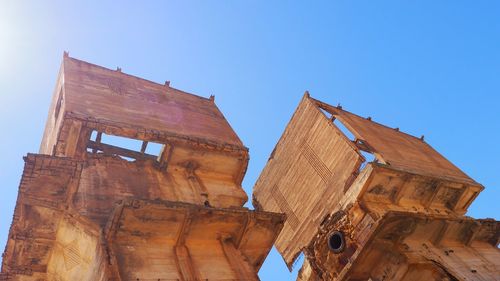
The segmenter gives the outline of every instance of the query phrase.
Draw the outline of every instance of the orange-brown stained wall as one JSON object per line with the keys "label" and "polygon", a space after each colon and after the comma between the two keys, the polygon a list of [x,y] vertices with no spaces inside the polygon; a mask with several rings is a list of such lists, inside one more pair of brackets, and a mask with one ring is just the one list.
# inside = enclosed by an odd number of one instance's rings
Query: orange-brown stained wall
{"label": "orange-brown stained wall", "polygon": [[[500,262],[500,252],[498,248],[498,238],[500,234],[500,223],[492,220],[477,220],[466,217],[438,216],[404,212],[391,212],[381,215],[376,215],[370,211],[366,212],[361,208],[356,207],[335,213],[323,226],[309,247],[305,250],[309,263],[304,269],[301,280],[316,280],[303,277],[318,275],[323,280],[397,280],[401,281],[432,280],[500,280],[498,269]],[[343,231],[345,239],[345,249],[339,253],[335,253],[329,249],[327,241],[332,230]],[[307,269],[309,265],[315,269],[314,273]]]}
{"label": "orange-brown stained wall", "polygon": [[[252,211],[241,207],[248,199],[241,185],[248,161],[248,152],[216,106],[213,99],[201,98],[172,88],[64,56],[40,150],[43,155],[28,155],[19,196],[0,275],[0,280],[118,280],[122,278],[165,280],[165,277],[186,280],[258,280],[257,273],[285,221],[282,214]],[[124,149],[117,143],[100,142],[100,137],[90,140],[93,131],[103,134],[142,140],[141,152]],[[145,154],[147,142],[162,144],[163,148],[159,155]],[[124,232],[120,219],[133,221]],[[186,214],[174,223],[175,214]],[[140,214],[137,206],[147,205]],[[164,228],[178,226],[176,231]]]}
{"label": "orange-brown stained wall", "polygon": [[[275,245],[290,267],[300,251],[311,241],[325,219],[334,212],[345,207],[344,202],[363,201],[363,206],[367,205],[383,213],[390,209],[404,210],[408,212],[418,212],[444,214],[464,214],[472,201],[483,188],[467,176],[423,141],[417,138],[397,131],[313,99],[306,93],[298,107],[254,187],[255,206],[270,211],[287,213],[287,221]],[[351,141],[347,137],[321,109],[330,112],[350,129],[357,137],[369,145],[375,153],[379,162],[367,165],[364,169],[360,169],[361,162],[365,159],[360,155],[361,144]]]}
{"label": "orange-brown stained wall", "polygon": [[[172,165],[167,172],[159,170],[149,161],[141,161],[131,162],[115,157],[95,156],[83,162],[83,167],[79,181],[78,188],[73,198],[74,208],[83,214],[87,215],[101,225],[105,224],[116,202],[127,198],[144,199],[156,199],[194,203],[204,205],[203,201],[198,197],[182,167]],[[208,201],[211,206],[218,207],[241,207],[247,200],[247,196],[240,186],[235,184],[231,179],[204,177],[197,177],[195,180],[200,182],[206,189],[208,196]]]}
{"label": "orange-brown stained wall", "polygon": [[[224,188],[228,184],[220,182],[231,181],[230,185],[239,186],[244,176],[248,162],[248,152],[217,107],[212,99],[203,98],[146,80],[65,56],[61,68],[40,149],[40,154],[68,157],[84,160],[92,154],[87,153],[92,131],[139,140],[154,142],[164,145],[165,149],[161,156],[162,165],[191,165],[196,168],[197,175],[207,181],[223,188],[211,189],[221,201],[231,201],[234,194]],[[239,197],[246,199],[240,186]],[[233,202],[219,204],[224,206],[237,204]],[[238,205],[242,206],[245,200],[239,200]],[[117,142],[110,145],[121,146]]]}
{"label": "orange-brown stained wall", "polygon": [[[110,247],[115,254],[121,277],[126,280],[259,280],[256,273],[262,264],[266,255],[282,225],[284,217],[279,214],[249,211],[242,208],[220,209],[169,202],[160,202],[132,200],[126,202],[113,214],[112,223],[107,231],[107,235]],[[188,276],[180,273],[189,272]]]}
{"label": "orange-brown stained wall", "polygon": [[[4,255],[0,280],[62,280],[75,280],[76,276],[82,280],[109,280],[106,267],[111,266],[124,274],[133,266],[138,267],[133,276],[140,272],[140,279],[150,276],[178,276],[178,270],[157,263],[175,264],[176,255],[186,258],[186,266],[199,270],[201,275],[212,280],[239,279],[241,264],[247,268],[244,273],[253,276],[251,280],[257,280],[256,275],[283,224],[284,215],[262,212],[254,212],[240,207],[241,201],[234,205],[211,199],[213,207],[231,206],[231,208],[210,208],[189,199],[189,185],[183,173],[160,171],[149,163],[134,163],[115,157],[98,155],[84,161],[60,157],[28,154],[13,221]],[[173,235],[179,242],[183,238],[191,254],[190,259],[178,253],[170,257]],[[228,183],[215,184],[205,180],[206,189],[217,189],[228,197],[233,186]],[[124,239],[117,236],[102,237],[110,229],[115,229]],[[229,237],[232,248],[224,248],[224,237]],[[119,219],[132,222],[123,227]],[[215,254],[219,267],[212,266]],[[181,198],[177,192],[184,187],[185,191]],[[151,199],[138,204],[136,199]],[[129,213],[119,209],[125,204]],[[134,263],[134,259],[148,262]],[[182,203],[174,201],[190,202],[195,204]],[[180,214],[180,220],[173,219]]]}
{"label": "orange-brown stained wall", "polygon": [[255,203],[265,211],[282,212],[287,214],[287,221],[275,244],[290,268],[300,250],[308,244],[315,234],[323,219],[334,210],[357,172],[363,158],[352,143],[334,126],[311,100],[305,95],[301,102],[254,187],[254,195]]}
{"label": "orange-brown stained wall", "polygon": [[72,112],[100,119],[119,122],[138,127],[170,132],[181,135],[201,138],[234,145],[242,146],[241,142],[212,100],[189,94],[173,88],[119,72],[111,70],[82,61],[66,57],[64,61],[64,86],[66,110]]}
{"label": "orange-brown stained wall", "polygon": [[[215,104],[213,99],[204,98],[175,89],[166,85],[159,84],[137,77],[65,56],[63,60],[48,116],[45,130],[39,153],[52,154],[54,145],[61,141],[61,131],[64,125],[64,120],[69,116],[83,120],[92,120],[98,123],[115,125],[119,128],[130,131],[136,131],[137,136],[147,131],[182,139],[188,139],[200,143],[209,143],[221,146],[230,146],[237,149],[247,150]],[[70,134],[66,137],[76,137]]]}
{"label": "orange-brown stained wall", "polygon": [[423,140],[397,130],[372,121],[336,107],[331,106],[316,100],[312,99],[321,107],[333,114],[337,118],[359,139],[362,140],[372,147],[376,153],[382,157],[380,160],[394,168],[419,174],[437,177],[474,184],[478,184],[435,150]]}

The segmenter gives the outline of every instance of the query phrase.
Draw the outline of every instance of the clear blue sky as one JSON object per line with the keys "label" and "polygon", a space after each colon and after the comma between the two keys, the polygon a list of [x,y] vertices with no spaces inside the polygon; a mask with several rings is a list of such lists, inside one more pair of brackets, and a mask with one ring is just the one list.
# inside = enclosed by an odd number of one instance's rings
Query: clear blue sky
{"label": "clear blue sky", "polygon": [[[11,220],[23,164],[22,156],[29,152],[37,152],[63,50],[68,50],[71,56],[111,68],[120,66],[125,72],[162,83],[171,79],[172,86],[204,96],[215,95],[217,104],[250,151],[251,162],[243,185],[248,194],[305,90],[309,90],[312,96],[333,104],[341,103],[344,108],[415,135],[425,134],[427,141],[468,174],[487,188],[470,207],[470,216],[500,218],[500,167],[498,161],[500,151],[500,1],[327,1],[322,3],[309,1],[287,5],[291,1],[202,1],[198,2],[176,1],[123,1],[45,1],[0,1],[0,130],[2,134],[0,150],[0,249],[3,250]],[[295,280],[287,270],[279,255],[273,250],[259,273],[263,280]]]}

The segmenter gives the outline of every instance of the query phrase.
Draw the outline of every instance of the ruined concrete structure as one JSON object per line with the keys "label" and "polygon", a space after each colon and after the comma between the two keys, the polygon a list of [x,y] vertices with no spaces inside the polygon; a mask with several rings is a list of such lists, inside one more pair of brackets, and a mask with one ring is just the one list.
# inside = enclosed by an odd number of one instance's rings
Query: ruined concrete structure
{"label": "ruined concrete structure", "polygon": [[500,252],[498,248],[500,233],[500,223],[491,219],[477,220],[463,216],[469,206],[483,188],[428,145],[423,140],[385,126],[343,110],[340,106],[334,107],[312,98],[306,93],[270,157],[254,188],[254,205],[260,210],[287,213],[287,220],[275,243],[289,268],[302,251],[306,258],[298,278],[303,281],[322,280],[405,280],[500,280]]}
{"label": "ruined concrete structure", "polygon": [[[285,215],[260,211],[252,211],[242,207],[248,198],[241,186],[248,162],[248,152],[216,106],[213,98],[203,98],[174,89],[167,84],[162,85],[71,58],[66,54],[63,59],[39,154],[27,154],[12,225],[3,258],[0,280],[124,280],[258,280],[257,273],[283,225]],[[140,141],[136,149],[126,149],[107,142],[113,135]],[[162,148],[154,153],[147,150],[156,144]]]}
{"label": "ruined concrete structure", "polygon": [[206,99],[170,87],[168,82],[162,85],[75,59],[65,54],[55,89],[39,154],[27,154],[12,224],[3,258],[0,280],[135,280],[259,280],[257,274],[273,243],[290,268],[301,252],[306,256],[298,280],[500,280],[499,223],[493,220],[477,220],[463,216],[468,207],[483,188],[420,139],[313,99],[306,93],[256,184],[253,195],[254,211],[241,207],[248,199],[241,186],[248,162],[248,151],[215,105],[213,97]]}

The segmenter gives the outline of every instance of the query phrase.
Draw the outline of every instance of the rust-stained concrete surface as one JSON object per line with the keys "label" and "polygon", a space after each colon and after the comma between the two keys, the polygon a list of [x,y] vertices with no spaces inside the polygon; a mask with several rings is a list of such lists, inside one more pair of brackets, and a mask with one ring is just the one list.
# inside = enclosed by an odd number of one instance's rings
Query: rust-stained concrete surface
{"label": "rust-stained concrete surface", "polygon": [[[500,223],[491,219],[477,220],[464,216],[471,203],[484,187],[469,177],[431,147],[423,140],[377,123],[349,112],[314,99],[306,93],[270,157],[254,188],[253,201],[259,210],[287,213],[288,219],[274,244],[290,268],[300,253],[304,253],[305,260],[297,280],[500,280],[500,252],[498,246],[500,235]],[[369,156],[373,157],[373,161],[367,161]]]}
{"label": "rust-stained concrete surface", "polygon": [[[39,154],[27,154],[10,232],[3,258],[0,280],[56,281],[77,280],[127,281],[204,280],[259,280],[257,273],[274,244],[290,268],[302,252],[306,256],[297,280],[405,280],[500,280],[500,223],[490,219],[474,219],[464,216],[471,203],[484,188],[419,138],[412,136],[312,98],[306,93],[272,153],[254,188],[253,197],[254,211],[243,207],[248,199],[241,186],[249,160],[248,151],[217,107],[213,98],[203,98],[170,87],[169,83],[159,84],[72,58],[65,52],[56,85]],[[125,148],[116,136],[137,143],[137,148]],[[152,146],[160,146],[159,151],[148,150]]]}
{"label": "rust-stained concrete surface", "polygon": [[[248,149],[244,146],[216,106],[213,98],[203,98],[163,85],[71,58],[65,54],[57,82],[39,154],[27,154],[14,216],[3,258],[0,280],[236,280],[258,280],[257,273],[282,227],[285,218],[283,214],[249,210],[242,207],[248,198],[241,186],[248,162]],[[109,136],[126,138],[140,145],[135,149],[121,147],[122,143]],[[147,152],[150,145],[162,146],[159,151]]]}

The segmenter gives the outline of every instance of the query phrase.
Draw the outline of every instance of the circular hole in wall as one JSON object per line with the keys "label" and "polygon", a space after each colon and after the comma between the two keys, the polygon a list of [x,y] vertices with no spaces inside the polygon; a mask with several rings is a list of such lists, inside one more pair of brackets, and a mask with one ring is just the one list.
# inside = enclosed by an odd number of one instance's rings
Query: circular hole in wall
{"label": "circular hole in wall", "polygon": [[345,247],[345,241],[343,233],[339,231],[333,231],[330,235],[328,239],[328,245],[330,249],[331,250],[335,253],[339,253],[343,251]]}

